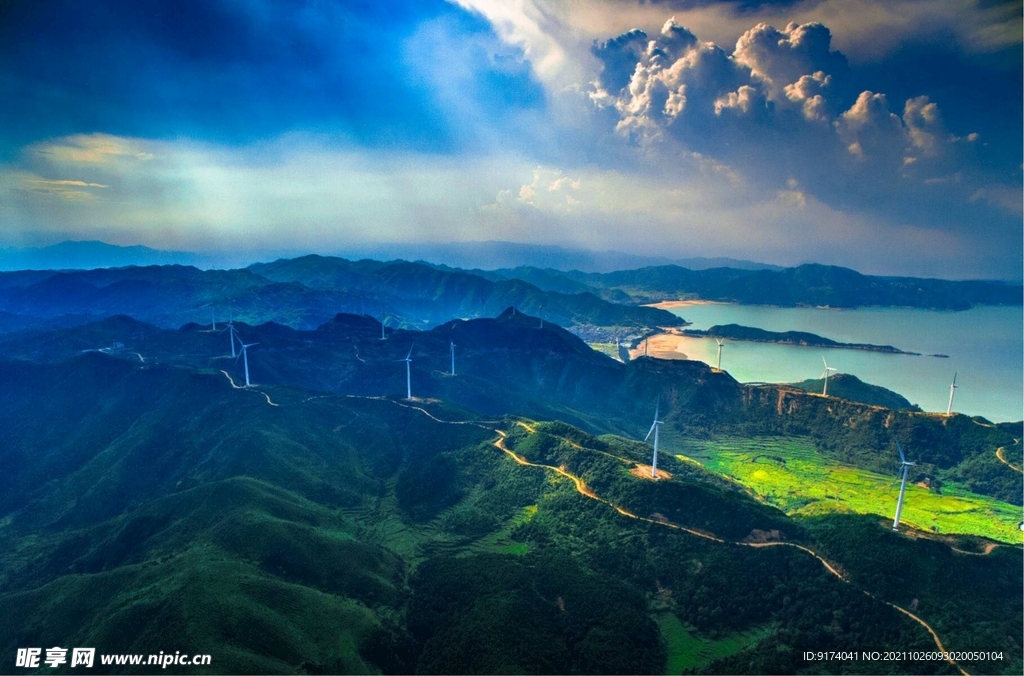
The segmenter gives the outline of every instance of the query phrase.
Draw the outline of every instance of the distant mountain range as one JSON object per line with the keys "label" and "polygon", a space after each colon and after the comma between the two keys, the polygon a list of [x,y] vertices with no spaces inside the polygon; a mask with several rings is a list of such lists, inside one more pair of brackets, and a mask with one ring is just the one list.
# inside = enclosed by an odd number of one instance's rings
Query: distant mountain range
{"label": "distant mountain range", "polygon": [[654,328],[685,325],[685,320],[669,311],[644,304],[667,299],[694,298],[752,304],[854,307],[867,305],[916,307],[955,310],[978,304],[1022,304],[1022,287],[992,282],[957,282],[924,279],[871,277],[843,268],[815,265],[779,270],[743,270],[722,267],[699,271],[672,265],[609,273],[589,273],[525,267],[487,271],[469,271],[419,262],[359,260],[311,255],[229,270],[203,270],[186,265],[133,266],[84,270],[26,270],[0,273],[0,334],[30,325],[69,326],[116,314],[126,314],[162,327],[175,328],[190,322],[224,321],[229,315],[254,325],[271,321],[297,328],[313,328],[340,312],[386,318],[389,326],[427,329],[454,318],[493,317],[510,307],[569,329],[593,342],[630,340]]}
{"label": "distant mountain range", "polygon": [[[590,272],[606,272],[656,265],[674,264],[697,270],[719,267],[727,267],[750,270],[781,269],[777,266],[724,257],[707,258],[699,257],[677,259],[643,256],[614,251],[596,251],[498,241],[465,242],[347,247],[331,253],[351,259],[416,260],[454,267],[492,269],[526,266]],[[0,271],[29,270],[63,270],[175,264],[207,268],[243,267],[252,263],[299,256],[301,252],[291,251],[236,252],[205,253],[159,250],[140,245],[120,246],[97,241],[65,241],[50,246],[0,248]]]}
{"label": "distant mountain range", "polygon": [[174,264],[205,267],[212,261],[209,257],[187,252],[158,250],[139,245],[131,246],[117,246],[98,241],[65,241],[50,246],[0,249],[0,270],[10,271],[21,270],[62,270]]}

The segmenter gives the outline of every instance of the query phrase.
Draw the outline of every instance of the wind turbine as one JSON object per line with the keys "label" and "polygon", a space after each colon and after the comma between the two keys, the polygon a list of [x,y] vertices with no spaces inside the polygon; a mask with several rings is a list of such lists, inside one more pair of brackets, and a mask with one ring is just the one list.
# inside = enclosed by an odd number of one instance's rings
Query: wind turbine
{"label": "wind turbine", "polygon": [[821,377],[825,378],[824,379],[823,396],[827,396],[827,387],[829,375],[829,371],[837,371],[837,369],[833,367],[829,367],[824,357],[822,357],[824,365],[824,370]]}
{"label": "wind turbine", "polygon": [[239,338],[239,343],[241,347],[241,356],[243,357],[245,373],[245,377],[246,387],[250,387],[250,383],[249,370],[247,356],[247,348],[259,344],[257,343],[243,344]]}
{"label": "wind turbine", "polygon": [[716,338],[718,348],[717,353],[717,370],[721,371],[721,363],[722,347],[724,343],[724,339]]}
{"label": "wind turbine", "polygon": [[652,478],[657,480],[657,461],[658,451],[659,429],[663,422],[659,420],[660,396],[656,404],[656,409],[653,423],[647,435],[644,440],[645,441],[654,433],[652,470]]}
{"label": "wind turbine", "polygon": [[897,439],[896,444],[900,457],[902,473],[902,480],[895,515],[892,531],[898,531],[898,526],[903,505],[906,485],[908,472],[908,468],[917,464],[907,461],[898,440]]}
{"label": "wind turbine", "polygon": [[454,342],[450,339],[450,348],[451,366],[451,370],[450,375],[455,377],[455,346]]}
{"label": "wind turbine", "polygon": [[386,316],[382,311],[380,320],[381,328],[381,339],[382,341],[386,339],[385,332],[385,328]]}
{"label": "wind turbine", "polygon": [[950,387],[950,393],[946,416],[950,416],[952,412],[952,408],[954,397],[955,390],[957,387],[956,382],[956,378],[957,374],[955,371],[953,380]]}
{"label": "wind turbine", "polygon": [[649,339],[645,337],[644,342],[644,356],[647,357],[648,355],[648,345]]}
{"label": "wind turbine", "polygon": [[212,304],[208,304],[201,306],[196,309],[203,309],[210,308],[211,316],[211,328],[208,332],[216,332],[217,330],[215,311],[216,307]]}
{"label": "wind turbine", "polygon": [[227,325],[227,329],[229,332],[230,341],[231,345],[231,355],[233,358],[237,358],[235,344],[236,338],[240,344],[241,343],[241,339],[237,337],[237,333],[235,330],[233,323],[233,317],[230,317]]}
{"label": "wind turbine", "polygon": [[411,389],[411,355],[413,348],[411,344],[409,351],[404,359],[396,361],[403,361],[406,363],[407,377],[407,400],[412,400]]}

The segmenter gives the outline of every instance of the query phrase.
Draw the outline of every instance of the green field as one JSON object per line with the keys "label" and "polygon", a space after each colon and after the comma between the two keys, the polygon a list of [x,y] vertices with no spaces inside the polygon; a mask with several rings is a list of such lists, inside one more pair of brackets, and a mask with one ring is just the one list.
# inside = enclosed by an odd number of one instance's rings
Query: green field
{"label": "green field", "polygon": [[[895,474],[886,476],[838,463],[818,453],[809,439],[765,437],[745,438],[736,437],[709,441],[688,440],[685,445],[687,456],[678,456],[682,460],[695,460],[708,469],[732,479],[765,501],[795,516],[810,516],[838,512],[873,514],[892,519],[900,487],[894,483]],[[995,499],[945,487],[941,493],[908,483],[901,522],[921,530],[944,534],[975,535],[1010,543],[1021,543],[1024,538],[1018,526],[1021,520],[1021,508]]]}
{"label": "green field", "polygon": [[660,612],[655,617],[658,626],[667,643],[668,658],[666,668],[666,674],[673,675],[681,674],[684,670],[700,669],[720,658],[727,657],[756,644],[771,633],[771,627],[759,628],[744,632],[738,632],[719,639],[707,639],[696,636],[693,631],[684,626],[675,614],[670,612]]}

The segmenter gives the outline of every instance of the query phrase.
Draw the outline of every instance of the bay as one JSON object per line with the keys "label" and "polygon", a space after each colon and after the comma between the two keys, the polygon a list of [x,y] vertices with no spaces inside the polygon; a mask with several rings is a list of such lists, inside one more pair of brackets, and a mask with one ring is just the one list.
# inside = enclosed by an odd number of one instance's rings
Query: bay
{"label": "bay", "polygon": [[[980,415],[994,422],[1017,421],[1024,418],[1024,309],[1020,306],[980,306],[964,311],[939,311],[909,308],[860,308],[856,309],[794,308],[712,303],[671,308],[672,312],[692,323],[692,329],[707,329],[714,325],[732,323],[774,331],[808,331],[837,341],[889,345],[923,356],[898,355],[867,351],[727,341],[723,348],[722,367],[740,382],[794,382],[822,376],[822,357],[840,372],[853,374],[864,381],[896,391],[927,411],[946,412],[952,375],[958,374],[953,410],[970,415]],[[713,339],[684,338],[679,348],[686,356],[714,365],[718,346]],[[948,359],[923,355],[944,354]]]}

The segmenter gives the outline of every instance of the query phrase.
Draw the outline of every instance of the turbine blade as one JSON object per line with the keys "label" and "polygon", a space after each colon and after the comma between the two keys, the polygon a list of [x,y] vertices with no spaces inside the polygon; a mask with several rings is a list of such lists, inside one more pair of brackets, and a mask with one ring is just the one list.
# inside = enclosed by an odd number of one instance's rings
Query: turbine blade
{"label": "turbine blade", "polygon": [[647,441],[651,435],[654,431],[657,424],[657,422],[653,423],[647,435],[645,436],[644,441]]}
{"label": "turbine blade", "polygon": [[828,366],[827,362],[824,357],[823,355],[822,357],[823,363],[826,369],[828,368]]}
{"label": "turbine blade", "polygon": [[952,384],[954,387],[956,383],[957,373],[956,371],[954,374],[953,382],[952,380]]}
{"label": "turbine blade", "polygon": [[410,360],[411,354],[413,350],[413,345],[411,345],[406,357],[405,360]]}
{"label": "turbine blade", "polygon": [[898,440],[895,441],[899,455],[900,456],[901,464],[906,464],[906,461],[904,453],[900,444]]}

